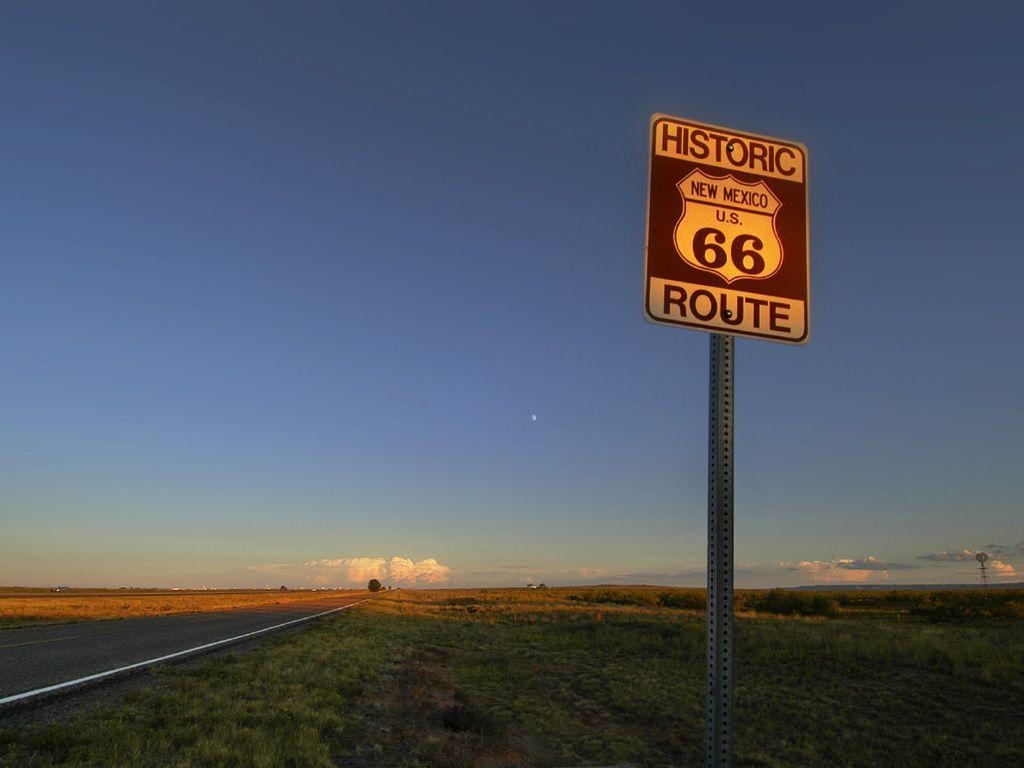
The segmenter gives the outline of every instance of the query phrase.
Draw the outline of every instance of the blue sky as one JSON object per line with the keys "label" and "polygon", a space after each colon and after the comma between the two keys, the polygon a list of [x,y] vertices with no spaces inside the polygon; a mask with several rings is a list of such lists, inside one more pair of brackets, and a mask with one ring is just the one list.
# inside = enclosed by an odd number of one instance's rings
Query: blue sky
{"label": "blue sky", "polygon": [[815,4],[775,7],[666,4],[123,3],[7,5],[0,19],[0,92],[4,93],[1,258],[0,584],[167,585],[355,584],[370,572],[398,583],[467,585],[622,581],[703,584],[706,513],[707,334],[644,323],[641,298],[649,117],[657,111],[799,141],[810,149],[812,339],[805,348],[744,339],[737,343],[736,553],[741,587],[840,581],[975,582],[974,550],[991,548],[997,580],[1020,580],[1024,562],[1021,254],[1023,11],[1002,3],[969,15],[897,2],[863,6],[853,15]]}

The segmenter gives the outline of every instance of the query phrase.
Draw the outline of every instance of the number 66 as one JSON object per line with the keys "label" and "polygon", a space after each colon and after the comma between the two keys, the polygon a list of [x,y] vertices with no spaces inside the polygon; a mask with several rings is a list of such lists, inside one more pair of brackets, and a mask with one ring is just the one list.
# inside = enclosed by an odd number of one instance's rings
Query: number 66
{"label": "number 66", "polygon": [[[718,269],[725,265],[730,256],[735,267],[744,274],[757,275],[765,270],[765,260],[759,251],[764,247],[763,241],[754,235],[742,234],[733,239],[728,256],[723,246],[727,239],[724,233],[714,227],[704,227],[696,231],[692,245],[695,259],[709,268]],[[712,235],[715,242],[707,242]],[[750,248],[746,248],[749,242]]]}

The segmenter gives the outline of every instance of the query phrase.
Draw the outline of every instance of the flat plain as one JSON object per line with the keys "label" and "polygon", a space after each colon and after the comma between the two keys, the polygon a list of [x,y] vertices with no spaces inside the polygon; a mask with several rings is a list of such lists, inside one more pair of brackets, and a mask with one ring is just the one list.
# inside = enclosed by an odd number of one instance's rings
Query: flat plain
{"label": "flat plain", "polygon": [[[164,667],[159,687],[141,690],[62,722],[0,731],[0,766],[516,766],[697,766],[703,763],[705,645],[702,589],[597,587],[532,590],[393,590],[300,632],[276,638],[245,654],[230,654],[195,665]],[[741,591],[737,593],[735,720],[736,766],[1018,766],[1024,757],[1024,591],[991,589],[957,592],[853,592]]]}

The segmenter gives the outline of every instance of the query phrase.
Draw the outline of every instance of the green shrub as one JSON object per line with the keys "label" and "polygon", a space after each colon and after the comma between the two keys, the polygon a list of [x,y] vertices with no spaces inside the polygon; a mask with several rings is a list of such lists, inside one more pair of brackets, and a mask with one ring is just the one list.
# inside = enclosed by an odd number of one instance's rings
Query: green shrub
{"label": "green shrub", "polygon": [[706,591],[694,589],[683,591],[663,592],[658,595],[659,604],[664,607],[685,609],[702,610],[706,608]]}
{"label": "green shrub", "polygon": [[1024,619],[1024,604],[1019,591],[1009,590],[980,590],[940,591],[923,593],[918,604],[910,609],[910,613],[935,622],[947,622],[966,623],[981,620],[1007,620],[1012,621]]}
{"label": "green shrub", "polygon": [[833,596],[815,592],[774,589],[766,592],[749,593],[745,595],[742,607],[748,610],[780,615],[819,616],[832,617],[840,615],[839,601]]}

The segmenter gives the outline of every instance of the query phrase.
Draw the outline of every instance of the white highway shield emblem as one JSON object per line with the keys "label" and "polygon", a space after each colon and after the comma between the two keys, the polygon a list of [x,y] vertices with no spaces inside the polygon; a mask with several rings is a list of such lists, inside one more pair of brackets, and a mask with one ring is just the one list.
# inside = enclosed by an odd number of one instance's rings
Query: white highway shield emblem
{"label": "white highway shield emblem", "polygon": [[731,175],[711,176],[697,169],[676,184],[683,199],[682,213],[674,229],[674,245],[680,257],[695,268],[717,274],[728,283],[744,279],[766,279],[778,272],[783,260],[783,248],[775,227],[775,216],[782,204],[763,181],[752,184],[740,181]]}

